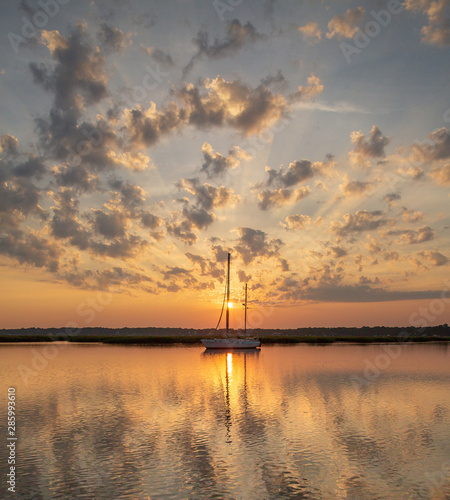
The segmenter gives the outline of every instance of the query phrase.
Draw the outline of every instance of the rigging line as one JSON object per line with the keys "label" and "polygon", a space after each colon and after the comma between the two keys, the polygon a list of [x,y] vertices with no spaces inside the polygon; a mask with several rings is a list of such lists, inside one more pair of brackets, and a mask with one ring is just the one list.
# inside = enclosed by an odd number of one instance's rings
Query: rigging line
{"label": "rigging line", "polygon": [[216,330],[217,330],[220,324],[221,319],[223,314],[226,298],[227,288],[227,284],[225,281],[225,289],[223,303],[221,313],[219,319],[219,320],[215,329]]}

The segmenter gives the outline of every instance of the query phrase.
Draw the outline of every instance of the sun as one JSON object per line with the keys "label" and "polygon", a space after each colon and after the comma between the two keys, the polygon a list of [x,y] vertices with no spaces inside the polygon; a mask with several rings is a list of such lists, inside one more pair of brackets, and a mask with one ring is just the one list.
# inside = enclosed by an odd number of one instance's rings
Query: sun
{"label": "sun", "polygon": [[232,302],[228,302],[228,308],[232,308],[233,307],[233,303]]}

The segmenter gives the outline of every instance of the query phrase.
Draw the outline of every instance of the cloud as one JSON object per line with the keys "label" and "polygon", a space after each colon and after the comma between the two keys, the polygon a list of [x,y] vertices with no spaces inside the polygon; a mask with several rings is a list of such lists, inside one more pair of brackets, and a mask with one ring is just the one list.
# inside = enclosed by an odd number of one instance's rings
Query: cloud
{"label": "cloud", "polygon": [[207,261],[207,260],[201,256],[188,252],[185,254],[188,259],[195,264],[198,264],[201,270],[201,271],[203,275],[206,269]]}
{"label": "cloud", "polygon": [[289,189],[283,188],[272,190],[265,190],[260,192],[257,196],[259,201],[258,206],[263,210],[268,210],[269,208],[282,206],[299,201],[310,194],[311,191],[308,185],[305,187],[300,187],[296,189]]}
{"label": "cloud", "polygon": [[381,285],[382,280],[378,277],[359,276],[357,283],[343,283],[343,274],[334,272],[329,265],[316,269],[311,269],[311,275],[301,281],[294,276],[279,280],[276,289],[280,294],[277,298],[283,302],[290,301],[294,302],[308,300],[316,302],[346,302],[350,303],[391,301],[402,300],[413,300],[439,298],[441,293],[439,290],[424,290],[420,291],[410,290],[391,290]]}
{"label": "cloud", "polygon": [[184,208],[182,213],[185,218],[189,223],[191,228],[194,227],[200,230],[205,229],[215,221],[216,217],[213,212],[208,212],[205,208],[199,207],[201,208]]}
{"label": "cloud", "polygon": [[304,39],[311,43],[318,43],[322,39],[322,35],[321,31],[317,22],[312,22],[312,21],[303,26],[298,28],[298,31],[302,33]]}
{"label": "cloud", "polygon": [[371,237],[368,237],[370,241],[369,242],[366,246],[371,254],[381,253],[381,248],[378,244],[376,239]]}
{"label": "cloud", "polygon": [[55,168],[61,171],[67,170],[72,171],[78,167],[87,169],[92,173],[122,166],[115,156],[110,151],[120,149],[119,141],[111,125],[98,115],[97,121],[91,123],[83,121],[79,123],[78,117],[79,110],[73,110],[65,111],[52,108],[47,118],[39,118],[35,119],[39,140],[39,146],[45,158],[56,161]]}
{"label": "cloud", "polygon": [[415,244],[422,243],[433,240],[435,237],[435,232],[431,227],[427,226],[423,226],[414,230],[392,230],[385,233],[389,236],[400,236],[400,240],[397,241],[400,243],[411,244]]}
{"label": "cloud", "polygon": [[450,184],[450,162],[449,162],[445,164],[445,165],[433,167],[429,174],[436,183],[440,185],[445,185]]}
{"label": "cloud", "polygon": [[301,101],[307,101],[322,93],[324,89],[324,86],[321,81],[320,78],[312,74],[307,78],[308,86],[299,86],[296,92],[292,93],[289,97],[289,102],[293,103]]}
{"label": "cloud", "polygon": [[168,222],[167,227],[168,233],[181,240],[188,245],[192,245],[197,242],[198,237],[193,231],[193,224],[187,219],[182,221],[176,222]]}
{"label": "cloud", "polygon": [[125,35],[121,30],[116,27],[111,26],[106,23],[102,23],[99,27],[99,31],[97,35],[97,38],[99,41],[100,46],[104,49],[109,49],[120,52],[123,52],[124,49],[131,45],[130,35]]}
{"label": "cloud", "polygon": [[290,215],[285,218],[285,222],[280,222],[280,225],[287,230],[298,230],[302,229],[311,224],[311,217],[306,215],[298,214],[293,214],[295,215]]}
{"label": "cloud", "polygon": [[90,45],[85,34],[85,25],[79,23],[67,38],[60,35],[58,31],[41,30],[41,43],[47,46],[55,62],[53,69],[42,64],[30,63],[29,67],[32,72],[35,82],[41,85],[45,90],[51,90],[54,94],[56,108],[66,111],[71,110],[78,110],[84,105],[89,105],[98,102],[107,96],[107,77],[104,71],[105,59],[98,48]]}
{"label": "cloud", "polygon": [[[160,269],[160,271],[163,275],[165,281],[172,283],[168,286],[164,284],[159,284],[160,287],[168,290],[169,291],[176,292],[183,288],[184,289],[199,290],[214,289],[214,282],[200,282],[193,274],[194,271],[192,270],[177,266],[166,266],[166,269]],[[190,254],[195,260],[196,255]]]}
{"label": "cloud", "polygon": [[383,218],[383,211],[374,211],[360,210],[353,214],[350,213],[343,216],[345,222],[337,221],[333,221],[331,224],[331,230],[341,236],[347,236],[353,233],[357,233],[374,230],[391,222],[387,219]]}
{"label": "cloud", "polygon": [[174,66],[173,60],[169,53],[163,51],[154,47],[146,47],[141,44],[140,47],[141,50],[148,55],[156,62],[168,67]]}
{"label": "cloud", "polygon": [[222,262],[226,262],[229,250],[221,245],[211,245],[211,250],[214,256],[214,260],[219,263]]}
{"label": "cloud", "polygon": [[139,151],[134,151],[130,152],[128,151],[121,153],[111,150],[106,153],[107,159],[111,165],[123,167],[131,170],[137,172],[145,170],[153,167],[151,160],[148,156],[143,153]]}
{"label": "cloud", "polygon": [[335,258],[341,258],[347,255],[348,254],[347,250],[342,247],[338,246],[335,246],[330,248],[331,251]]}
{"label": "cloud", "polygon": [[132,143],[147,146],[152,145],[158,141],[160,137],[180,127],[190,124],[202,129],[207,127],[228,125],[239,130],[246,135],[255,134],[276,123],[288,110],[287,103],[284,97],[279,94],[272,93],[268,88],[261,85],[253,89],[244,83],[237,81],[227,82],[221,76],[211,80],[207,79],[204,85],[206,93],[201,94],[199,88],[191,84],[178,91],[177,95],[185,105],[180,109],[173,101],[160,111],[156,111],[156,107],[153,103],[148,110],[135,109],[125,110],[125,116]]}
{"label": "cloud", "polygon": [[304,159],[295,161],[290,163],[287,169],[280,167],[278,171],[266,166],[265,170],[268,174],[268,178],[265,184],[268,186],[275,185],[279,187],[291,187],[311,178],[316,175],[328,174],[328,172],[335,162],[332,155],[327,155],[327,158],[325,162],[316,161],[315,163]]}
{"label": "cloud", "polygon": [[402,207],[401,211],[402,209],[401,215],[404,222],[416,222],[422,219],[424,215],[423,212],[418,211],[410,210],[405,207]]}
{"label": "cloud", "polygon": [[360,131],[355,131],[350,134],[351,141],[354,145],[353,150],[350,154],[352,161],[356,164],[364,164],[366,159],[375,158],[381,158],[385,156],[385,152],[384,149],[386,145],[390,143],[390,138],[383,136],[381,131],[378,127],[374,125],[371,130],[368,138],[366,139],[365,135]]}
{"label": "cloud", "polygon": [[17,138],[10,134],[0,136],[0,152],[9,156],[14,156],[18,154],[18,150],[19,142]]}
{"label": "cloud", "polygon": [[387,204],[391,207],[395,206],[397,201],[401,199],[401,197],[400,193],[394,193],[389,193],[384,196],[383,199]]}
{"label": "cloud", "polygon": [[427,16],[428,20],[428,24],[421,29],[422,38],[422,42],[430,45],[445,46],[450,44],[450,20],[448,16],[449,0],[405,0],[404,4],[407,10],[420,12]]}
{"label": "cloud", "polygon": [[292,109],[297,110],[315,110],[334,113],[345,114],[350,113],[371,114],[371,111],[355,105],[346,101],[339,101],[335,103],[330,104],[322,101],[310,101],[304,100],[297,103],[292,106]]}
{"label": "cloud", "polygon": [[[160,138],[178,129],[191,125],[202,130],[217,127],[229,126],[239,131],[246,136],[257,134],[274,125],[282,118],[288,115],[290,108],[286,98],[281,94],[272,92],[268,87],[262,84],[254,88],[238,80],[228,81],[218,75],[215,79],[206,79],[199,87],[191,83],[180,89],[172,92],[181,102],[181,106],[173,101],[160,109],[156,109],[156,104],[152,102],[148,109],[144,110],[139,106],[135,108],[126,109],[123,114],[123,120],[131,145],[141,147],[151,146],[158,142]],[[311,75],[308,79],[309,86],[304,87],[300,86],[298,91],[289,97],[289,102],[295,102],[309,99],[322,91],[323,87],[318,78]]]}
{"label": "cloud", "polygon": [[442,128],[430,133],[427,140],[422,143],[417,143],[413,145],[413,161],[432,162],[450,158],[450,131],[445,127]]}
{"label": "cloud", "polygon": [[226,26],[226,37],[222,40],[217,39],[212,43],[209,42],[209,34],[205,31],[199,31],[196,38],[193,39],[193,43],[197,48],[197,52],[183,70],[184,77],[190,71],[197,60],[204,56],[213,59],[218,59],[229,56],[236,53],[241,48],[257,41],[266,39],[266,36],[258,33],[253,25],[249,22],[242,26],[239,20],[235,19],[228,22]]}
{"label": "cloud", "polygon": [[329,39],[334,37],[341,38],[351,38],[355,35],[358,30],[357,23],[364,17],[365,13],[365,9],[362,7],[358,7],[352,10],[348,9],[344,15],[338,15],[332,18],[328,24],[328,32],[325,36]]}
{"label": "cloud", "polygon": [[212,147],[209,143],[205,142],[202,146],[203,162],[201,167],[201,171],[206,173],[209,178],[221,176],[230,170],[236,169],[239,166],[241,158],[247,160],[251,157],[246,152],[235,145],[234,149],[229,151],[228,156],[226,156],[214,151]]}
{"label": "cloud", "polygon": [[271,257],[278,256],[279,249],[284,243],[279,239],[268,239],[265,232],[246,227],[236,228],[239,235],[238,243],[235,245],[235,249],[246,265],[251,263],[255,258],[260,257],[266,259]]}
{"label": "cloud", "polygon": [[348,302],[352,303],[392,301],[403,300],[413,300],[439,298],[442,292],[436,290],[412,291],[398,291],[390,290],[379,287],[375,288],[366,283],[361,283],[352,285],[323,285],[316,287],[310,287],[306,289],[302,295],[303,300],[308,300],[328,302]]}
{"label": "cloud", "polygon": [[88,167],[84,165],[80,165],[75,167],[61,166],[54,166],[53,173],[58,186],[69,188],[73,188],[79,192],[90,192],[99,190],[101,186],[99,176],[96,174],[90,171]]}
{"label": "cloud", "polygon": [[195,196],[195,205],[206,210],[210,210],[216,207],[223,207],[236,204],[239,200],[239,196],[235,195],[232,188],[227,188],[224,186],[216,187],[206,183],[201,184],[198,178],[186,179],[183,178],[176,184],[179,189],[183,189]]}
{"label": "cloud", "polygon": [[[144,207],[144,199],[141,189],[129,183],[115,180],[111,182],[113,188],[111,200],[104,205],[105,209],[92,209],[88,212],[81,212],[76,190],[63,188],[58,192],[52,194],[55,204],[52,208],[53,216],[50,221],[49,228],[52,236],[57,239],[65,239],[71,245],[97,256],[115,258],[130,258],[134,257],[147,247],[148,243],[139,236],[128,233],[128,225],[132,219],[139,220],[144,227],[156,228],[161,225],[162,220],[146,211]],[[132,195],[142,197],[133,200]],[[74,276],[80,277],[78,270]]]}
{"label": "cloud", "polygon": [[31,265],[40,268],[45,267],[52,272],[56,272],[60,265],[60,258],[63,252],[59,246],[38,234],[32,233],[25,234],[19,230],[8,232],[8,234],[4,233],[0,236],[0,253],[10,257],[21,264]]}
{"label": "cloud", "polygon": [[62,274],[65,280],[74,286],[85,289],[98,290],[103,290],[118,289],[121,291],[125,288],[134,288],[139,287],[143,288],[148,292],[154,293],[154,291],[146,285],[153,282],[153,279],[141,273],[131,272],[119,266],[93,271],[88,269],[79,271],[77,270],[67,272]]}
{"label": "cloud", "polygon": [[53,65],[30,63],[29,67],[37,84],[53,94],[53,104],[48,116],[35,119],[39,140],[39,144],[44,159],[57,161],[52,171],[58,185],[77,188],[81,192],[98,190],[100,186],[98,177],[95,172],[104,170],[110,167],[122,166],[120,159],[111,156],[111,151],[119,149],[118,139],[109,122],[98,115],[94,122],[80,121],[88,106],[99,102],[108,96],[107,77],[104,67],[105,59],[99,48],[93,44],[86,32],[86,25],[79,22],[67,37],[62,36],[59,32],[42,30],[40,40],[50,51],[53,61]]}
{"label": "cloud", "polygon": [[18,177],[27,177],[25,178],[35,177],[38,179],[42,178],[43,174],[46,172],[46,168],[42,160],[36,157],[32,157],[27,160],[14,166],[12,173]]}
{"label": "cloud", "polygon": [[130,217],[135,217],[140,208],[144,206],[146,200],[145,195],[145,191],[139,186],[128,181],[124,181],[119,179],[115,179],[110,181],[109,185],[113,193],[118,199],[119,202],[125,209]]}
{"label": "cloud", "polygon": [[266,171],[268,174],[267,186],[276,185],[288,188],[298,184],[313,177],[318,170],[310,160],[298,160],[300,161],[291,162],[285,171],[282,167],[277,171],[266,166]]}
{"label": "cloud", "polygon": [[166,135],[181,126],[183,122],[184,114],[173,101],[160,111],[157,111],[154,103],[145,111],[138,108],[124,110],[125,123],[132,144],[142,147],[146,147],[154,145],[159,140],[161,136]]}
{"label": "cloud", "polygon": [[282,272],[288,272],[290,269],[289,263],[286,259],[282,258],[279,261],[279,262],[281,269]]}
{"label": "cloud", "polygon": [[389,261],[393,261],[395,262],[399,260],[399,255],[397,251],[390,251],[388,252],[384,252],[383,255],[384,260]]}
{"label": "cloud", "polygon": [[244,270],[238,270],[238,274],[239,282],[241,283],[245,283],[249,282],[252,278],[252,276],[251,275],[247,275]]}
{"label": "cloud", "polygon": [[246,136],[258,133],[274,124],[288,112],[288,106],[286,100],[282,95],[273,93],[263,85],[253,88],[237,80],[229,82],[219,76],[214,79],[206,79],[204,86],[208,93],[202,95],[197,87],[191,84],[179,91],[178,95],[185,105],[187,119],[189,123],[200,128],[215,126],[222,126],[226,124],[240,131]]}
{"label": "cloud", "polygon": [[360,276],[358,282],[359,280],[359,284],[365,285],[372,284],[378,284],[380,283],[380,279],[377,277],[376,277],[373,279],[369,278],[365,276]]}
{"label": "cloud", "polygon": [[276,74],[277,75],[269,75],[262,79],[261,80],[261,84],[267,87],[272,87],[278,91],[287,88],[288,84],[286,79],[282,73],[279,69]]}
{"label": "cloud", "polygon": [[132,23],[136,25],[137,26],[141,26],[146,29],[152,28],[155,25],[158,18],[157,17],[153,12],[149,11],[145,12],[143,12],[133,13],[131,17]]}
{"label": "cloud", "polygon": [[188,251],[185,255],[191,262],[199,267],[201,271],[201,276],[210,276],[222,282],[225,274],[224,269],[217,268],[217,261],[212,261],[199,255],[193,254]]}
{"label": "cloud", "polygon": [[406,166],[401,166],[397,169],[397,173],[401,176],[402,176],[408,180],[412,180],[417,181],[423,180],[425,176],[425,171],[421,168],[416,166],[412,166],[404,165]]}
{"label": "cloud", "polygon": [[13,227],[17,227],[22,220],[29,214],[39,215],[43,215],[43,209],[38,205],[41,198],[41,190],[28,179],[23,179],[10,179],[0,182],[0,214],[2,225],[6,224]]}
{"label": "cloud", "polygon": [[186,179],[182,178],[176,185],[179,189],[183,189],[193,195],[194,199],[192,205],[189,199],[185,198],[178,200],[185,204],[180,214],[173,214],[182,216],[182,220],[173,220],[167,223],[168,232],[172,235],[191,245],[197,241],[197,236],[193,231],[195,228],[199,230],[205,229],[217,219],[214,213],[209,211],[215,208],[220,208],[236,204],[240,200],[239,196],[235,195],[233,189],[222,186],[218,187],[213,186],[207,183],[202,184],[198,178]]}
{"label": "cloud", "polygon": [[418,256],[419,255],[432,263],[434,266],[439,267],[445,265],[449,263],[449,259],[445,256],[439,252],[435,251],[424,251],[422,252],[418,252]]}
{"label": "cloud", "polygon": [[51,234],[56,238],[64,239],[68,238],[71,245],[75,246],[83,250],[87,249],[89,246],[91,234],[89,230],[85,228],[79,219],[79,202],[75,197],[75,192],[71,190],[64,190],[53,195],[56,203],[56,207],[52,207],[54,214],[50,222]]}
{"label": "cloud", "polygon": [[163,222],[161,218],[149,212],[142,212],[141,215],[141,221],[144,228],[153,229],[155,229],[162,225],[162,221]]}
{"label": "cloud", "polygon": [[114,239],[125,236],[126,232],[126,218],[121,212],[113,212],[107,213],[100,209],[96,210],[93,210],[93,219],[92,223],[95,231],[99,234],[108,239]]}
{"label": "cloud", "polygon": [[20,0],[19,6],[20,10],[21,10],[26,13],[29,17],[32,17],[36,12],[36,11],[33,7],[29,6],[26,0]]}
{"label": "cloud", "polygon": [[106,243],[102,241],[90,241],[89,250],[94,254],[99,256],[120,259],[134,258],[143,250],[148,246],[148,243],[137,235],[129,235],[117,238]]}
{"label": "cloud", "polygon": [[192,271],[184,268],[181,268],[177,266],[172,267],[168,266],[166,266],[167,270],[163,272],[164,278],[165,279],[169,279],[175,276],[190,276]]}
{"label": "cloud", "polygon": [[340,190],[340,194],[336,199],[341,199],[353,197],[361,197],[366,194],[372,191],[374,187],[374,184],[370,182],[358,181],[347,181],[339,186]]}
{"label": "cloud", "polygon": [[311,178],[315,175],[325,173],[332,161],[322,162],[312,162],[308,160],[299,160],[290,163],[287,169],[280,168],[276,170],[266,166],[266,170],[268,177],[265,183],[256,185],[255,190],[264,187],[274,187],[278,189],[266,189],[258,193],[259,206],[262,210],[266,210],[274,206],[281,206],[298,201],[309,195],[311,191],[309,186],[292,189],[295,186]]}

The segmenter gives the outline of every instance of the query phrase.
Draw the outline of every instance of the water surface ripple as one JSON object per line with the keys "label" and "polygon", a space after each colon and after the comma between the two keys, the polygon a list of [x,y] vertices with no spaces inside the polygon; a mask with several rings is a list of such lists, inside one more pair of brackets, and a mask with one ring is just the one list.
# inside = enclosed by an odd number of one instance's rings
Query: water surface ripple
{"label": "water surface ripple", "polygon": [[[259,353],[206,353],[200,347],[159,347],[60,345],[48,360],[41,345],[3,345],[0,349],[2,387],[0,421],[7,422],[6,388],[15,386],[17,395],[17,499],[311,499],[450,499],[450,352],[446,344],[404,345],[397,351],[388,351],[382,345],[264,346]],[[0,471],[3,479],[7,471],[6,447],[2,445]],[[0,498],[8,498],[6,480],[2,479]]]}

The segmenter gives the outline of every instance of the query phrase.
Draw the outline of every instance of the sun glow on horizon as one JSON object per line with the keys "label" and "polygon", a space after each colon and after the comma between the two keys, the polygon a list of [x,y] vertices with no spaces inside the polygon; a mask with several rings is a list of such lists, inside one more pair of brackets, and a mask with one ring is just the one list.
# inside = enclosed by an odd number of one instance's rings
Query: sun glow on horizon
{"label": "sun glow on horizon", "polygon": [[232,302],[228,302],[228,308],[232,308],[233,307],[233,303]]}

